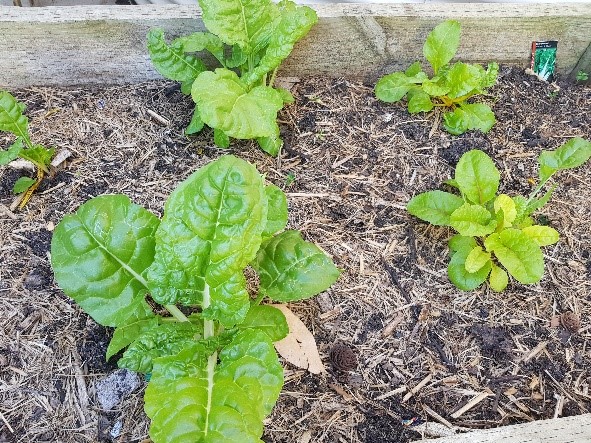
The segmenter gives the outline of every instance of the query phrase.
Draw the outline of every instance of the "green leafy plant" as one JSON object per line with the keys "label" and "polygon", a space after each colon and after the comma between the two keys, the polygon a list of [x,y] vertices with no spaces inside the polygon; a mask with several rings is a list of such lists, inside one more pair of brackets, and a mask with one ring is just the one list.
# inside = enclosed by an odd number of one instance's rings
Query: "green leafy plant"
{"label": "green leafy plant", "polygon": [[[287,103],[293,102],[293,97],[287,90],[273,87],[278,67],[288,57],[297,41],[304,37],[317,21],[317,15],[311,8],[283,0],[276,4],[270,0],[228,0],[223,2],[216,0],[198,0],[203,13],[202,19],[209,32],[199,32],[176,39],[168,44],[161,29],[151,30],[148,35],[148,49],[154,66],[164,77],[181,82],[181,89],[186,95],[190,93],[196,105],[191,123],[186,130],[187,134],[197,133],[206,125],[214,129],[214,141],[217,146],[227,149],[231,138],[242,139],[256,139],[263,150],[273,156],[277,156],[282,144],[276,119],[278,111]],[[220,68],[211,71],[195,53],[208,51]]]}
{"label": "green leafy plant", "polygon": [[[275,185],[267,185],[254,166],[234,156],[224,156],[198,170],[176,188],[169,197],[161,220],[123,195],[107,195],[94,198],[85,203],[73,214],[65,216],[55,229],[51,247],[51,258],[56,280],[66,294],[73,298],[98,323],[116,328],[107,352],[107,359],[127,347],[118,366],[151,374],[145,397],[145,411],[152,420],[150,434],[154,442],[178,443],[195,442],[261,442],[263,418],[270,413],[282,387],[283,373],[273,346],[289,332],[285,317],[279,309],[259,303],[266,297],[282,303],[308,298],[328,288],[338,277],[340,272],[318,246],[303,240],[299,231],[283,230],[287,222],[287,201],[284,193]],[[243,271],[248,265],[257,272],[260,281],[257,298],[251,300]],[[172,316],[156,315],[147,300],[148,295]]]}
{"label": "green leafy plant", "polygon": [[375,86],[375,93],[378,99],[387,102],[397,102],[407,96],[408,102],[408,111],[412,113],[427,112],[436,107],[452,108],[452,111],[443,113],[444,127],[450,134],[458,135],[470,130],[490,131],[496,120],[494,114],[488,105],[481,103],[468,103],[469,99],[476,95],[485,93],[487,89],[496,83],[498,72],[498,65],[490,62],[486,70],[480,65],[458,62],[449,64],[456,53],[460,39],[460,25],[458,21],[448,20],[436,26],[429,34],[423,46],[423,54],[432,67],[434,75],[431,79],[423,70],[420,62],[414,62],[405,72],[395,72],[382,77]]}
{"label": "green leafy plant", "polygon": [[422,193],[412,198],[407,205],[408,211],[413,215],[434,225],[451,227],[459,233],[448,241],[452,254],[448,267],[448,277],[460,289],[468,291],[477,288],[488,278],[490,287],[495,291],[505,290],[509,280],[507,272],[519,282],[529,284],[538,282],[544,274],[544,262],[541,247],[556,243],[559,238],[558,231],[548,226],[535,225],[531,215],[547,203],[556,187],[555,184],[540,197],[536,197],[551,177],[558,171],[578,167],[591,158],[591,143],[581,138],[573,138],[555,151],[543,151],[539,157],[539,183],[528,197],[497,194],[501,175],[490,158],[481,150],[472,150],[463,155],[456,166],[454,178],[445,183],[459,190],[460,196],[439,190]]}
{"label": "green leafy plant", "polygon": [[579,82],[584,82],[588,80],[589,78],[589,74],[586,72],[581,70],[577,72],[576,77],[576,81]]}
{"label": "green leafy plant", "polygon": [[24,114],[26,107],[24,104],[18,101],[8,92],[0,90],[0,131],[5,131],[13,134],[17,137],[13,144],[5,150],[0,150],[0,165],[5,165],[18,158],[30,161],[36,167],[37,180],[29,177],[21,177],[15,183],[13,189],[14,193],[26,192],[19,206],[22,209],[26,204],[32,194],[40,184],[45,174],[49,172],[48,168],[54,153],[54,149],[50,149],[38,144],[33,144],[30,138],[28,127],[28,119]]}

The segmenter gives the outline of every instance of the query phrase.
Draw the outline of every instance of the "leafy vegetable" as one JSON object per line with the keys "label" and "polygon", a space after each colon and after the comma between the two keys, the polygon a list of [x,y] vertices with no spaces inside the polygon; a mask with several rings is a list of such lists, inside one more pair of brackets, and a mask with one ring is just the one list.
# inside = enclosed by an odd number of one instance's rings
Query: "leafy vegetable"
{"label": "leafy vegetable", "polygon": [[498,68],[497,63],[490,63],[486,70],[480,65],[458,62],[450,64],[458,49],[460,38],[460,24],[453,20],[448,20],[436,26],[427,37],[423,49],[424,56],[433,69],[434,76],[430,79],[422,69],[420,62],[415,62],[404,72],[394,72],[383,77],[376,83],[375,94],[381,100],[387,102],[398,102],[406,96],[408,100],[408,111],[412,113],[427,112],[436,107],[452,108],[450,112],[444,113],[443,117],[445,129],[456,136],[470,130],[490,131],[495,122],[495,117],[489,106],[481,103],[467,103],[471,97],[485,93],[487,89],[496,83]]}
{"label": "leafy vegetable", "polygon": [[544,270],[543,254],[540,247],[555,244],[559,239],[558,231],[548,226],[534,225],[530,215],[546,204],[556,186],[552,186],[542,197],[536,197],[550,178],[558,171],[580,166],[591,158],[591,143],[581,138],[573,138],[554,151],[543,151],[539,158],[540,168],[540,181],[528,198],[497,193],[499,187],[500,175],[492,160],[482,151],[472,150],[463,155],[456,166],[454,178],[445,182],[460,191],[460,196],[441,191],[430,191],[417,195],[408,202],[407,209],[411,214],[434,225],[450,226],[459,233],[449,240],[449,247],[453,252],[448,267],[448,277],[457,287],[467,291],[475,289],[488,279],[491,289],[499,292],[505,289],[509,281],[509,274],[518,281],[525,284],[537,283],[542,277]]}
{"label": "leafy vegetable", "polygon": [[[148,35],[148,49],[155,68],[165,77],[181,82],[181,88],[184,93],[191,94],[196,105],[192,120],[185,133],[190,134],[198,133],[206,125],[214,129],[214,143],[221,148],[229,147],[231,138],[242,139],[256,139],[263,150],[273,156],[277,156],[282,145],[276,120],[278,111],[287,103],[293,103],[293,98],[289,92],[273,86],[277,70],[282,62],[288,57],[296,43],[303,38],[317,21],[316,13],[308,6],[297,6],[293,1],[283,0],[276,4],[270,0],[229,0],[221,2],[216,0],[199,0],[204,24],[210,32],[199,32],[175,39],[168,45],[161,29],[152,29]],[[195,54],[205,52],[211,54],[220,67],[210,71],[205,63]]]}
{"label": "leafy vegetable", "polygon": [[[63,219],[55,229],[51,247],[51,258],[56,280],[63,290],[100,324],[116,328],[107,352],[107,359],[126,348],[119,366],[152,374],[145,396],[145,411],[152,420],[150,435],[154,442],[260,442],[264,417],[269,414],[281,390],[283,373],[272,343],[284,338],[289,330],[282,310],[260,303],[264,297],[280,301],[291,301],[310,297],[327,289],[339,277],[339,270],[319,248],[303,239],[298,231],[283,231],[287,222],[287,199],[278,187],[264,184],[264,179],[251,164],[232,156],[224,156],[198,170],[176,188],[169,197],[161,220],[123,195],[107,195],[94,198]],[[254,301],[249,295],[243,271],[249,264],[259,274],[261,290]],[[156,315],[146,300],[148,295],[169,311],[172,316]],[[187,317],[176,305],[183,305],[194,313]]]}
{"label": "leafy vegetable", "polygon": [[19,157],[30,162],[35,166],[37,178],[36,180],[29,177],[22,177],[18,179],[13,188],[15,194],[26,192],[18,207],[22,209],[26,204],[32,194],[40,184],[45,174],[49,172],[48,168],[54,153],[54,148],[49,149],[39,145],[35,145],[31,142],[28,127],[28,118],[23,114],[26,108],[24,104],[18,101],[8,92],[0,90],[0,131],[6,131],[12,133],[17,137],[14,143],[6,150],[0,150],[0,165],[4,165],[9,163]]}

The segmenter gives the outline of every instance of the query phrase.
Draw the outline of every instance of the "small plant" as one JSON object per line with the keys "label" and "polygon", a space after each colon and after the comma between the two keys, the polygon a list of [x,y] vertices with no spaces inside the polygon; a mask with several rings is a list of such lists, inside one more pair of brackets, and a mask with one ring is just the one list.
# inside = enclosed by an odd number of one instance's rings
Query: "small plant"
{"label": "small plant", "polygon": [[18,158],[30,161],[36,167],[37,180],[29,177],[21,177],[14,183],[13,192],[16,194],[26,192],[19,205],[21,209],[26,205],[32,194],[40,184],[45,174],[49,173],[49,166],[54,153],[54,149],[49,149],[37,144],[33,144],[30,138],[28,127],[28,118],[23,114],[26,108],[24,104],[16,100],[10,93],[0,90],[0,131],[5,131],[13,134],[17,137],[13,144],[6,150],[0,150],[0,165],[5,165]]}
{"label": "small plant", "polygon": [[584,82],[588,80],[589,78],[589,74],[586,72],[581,70],[577,72],[576,77],[576,81],[579,82]]}
{"label": "small plant", "polygon": [[499,292],[505,289],[509,281],[507,272],[521,283],[530,284],[538,282],[543,275],[544,269],[543,255],[540,247],[556,243],[560,236],[554,228],[534,224],[531,214],[548,202],[557,185],[552,186],[542,197],[536,197],[550,178],[558,171],[578,167],[591,158],[591,143],[581,138],[573,138],[555,151],[543,151],[539,157],[539,182],[528,198],[497,193],[500,175],[493,162],[484,152],[477,150],[468,151],[460,159],[455,170],[455,178],[444,182],[460,191],[460,196],[439,190],[426,192],[413,197],[406,207],[411,214],[434,225],[449,226],[459,233],[448,241],[452,254],[448,267],[448,277],[459,289],[467,291],[477,288],[488,278],[491,289]]}
{"label": "small plant", "polygon": [[407,96],[408,102],[408,111],[412,113],[427,112],[436,107],[452,108],[452,112],[443,113],[444,127],[450,134],[458,135],[470,130],[490,131],[496,120],[494,114],[488,105],[481,103],[467,103],[471,97],[485,93],[487,89],[496,83],[498,72],[498,65],[490,62],[486,71],[481,65],[458,62],[450,65],[449,63],[456,53],[460,39],[460,24],[456,21],[448,20],[435,27],[428,36],[423,47],[423,54],[432,67],[435,76],[430,79],[423,70],[420,62],[415,62],[404,72],[396,72],[382,77],[375,86],[375,93],[378,99],[387,102],[397,102]]}
{"label": "small plant", "polygon": [[[287,201],[284,193],[275,185],[266,185],[254,166],[234,156],[224,156],[198,170],[174,190],[167,201],[162,220],[122,195],[104,195],[89,200],[74,213],[65,217],[56,227],[51,246],[51,258],[56,280],[66,294],[73,298],[98,323],[116,328],[107,351],[107,358],[126,348],[118,366],[152,375],[145,393],[145,410],[151,421],[150,436],[155,443],[218,442],[259,442],[263,431],[263,420],[272,410],[283,385],[283,371],[272,344],[287,335],[288,327],[283,312],[272,306],[259,304],[266,297],[274,301],[287,302],[308,298],[328,288],[338,277],[340,272],[326,255],[314,244],[304,241],[298,231],[284,230],[287,222]],[[257,272],[260,282],[256,300],[250,298],[243,270],[249,265]],[[156,315],[147,300],[148,296],[167,310],[172,316]],[[187,306],[183,313],[177,305]]]}
{"label": "small plant", "polygon": [[[293,97],[287,90],[273,87],[278,67],[291,52],[296,42],[306,35],[317,20],[316,14],[311,8],[283,0],[276,4],[270,0],[245,1],[241,0],[199,0],[204,24],[211,33],[199,32],[179,38],[168,44],[161,29],[151,30],[148,35],[148,49],[154,66],[164,77],[181,82],[181,91],[191,95],[196,105],[192,120],[185,133],[192,134],[199,132],[206,124],[214,129],[214,141],[217,146],[227,149],[231,138],[242,139],[256,139],[263,150],[273,156],[277,156],[282,144],[276,119],[278,111],[287,103],[293,103]],[[208,69],[204,62],[193,54],[202,51],[208,51],[220,66],[213,71]]]}

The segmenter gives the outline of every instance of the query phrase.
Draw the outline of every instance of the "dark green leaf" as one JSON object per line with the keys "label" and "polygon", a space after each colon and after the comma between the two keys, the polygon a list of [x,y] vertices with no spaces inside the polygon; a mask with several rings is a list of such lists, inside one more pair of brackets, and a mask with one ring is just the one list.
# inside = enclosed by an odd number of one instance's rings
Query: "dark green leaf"
{"label": "dark green leaf", "polygon": [[243,322],[235,327],[240,330],[245,329],[257,329],[265,333],[273,342],[281,340],[286,337],[289,332],[289,327],[283,313],[278,309],[269,305],[255,305],[250,308]]}
{"label": "dark green leaf", "polygon": [[461,197],[445,192],[436,190],[422,193],[412,198],[407,205],[407,210],[413,215],[434,225],[444,226],[448,226],[450,222],[450,215],[464,203]]}
{"label": "dark green leaf", "polygon": [[144,333],[158,326],[160,318],[155,316],[146,319],[140,320],[117,327],[113,333],[113,335],[106,352],[106,360],[108,360],[114,355],[126,347],[139,337]]}
{"label": "dark green leaf", "polygon": [[13,187],[13,193],[15,194],[19,194],[26,191],[28,189],[36,182],[36,180],[29,177],[20,177],[15,183]]}

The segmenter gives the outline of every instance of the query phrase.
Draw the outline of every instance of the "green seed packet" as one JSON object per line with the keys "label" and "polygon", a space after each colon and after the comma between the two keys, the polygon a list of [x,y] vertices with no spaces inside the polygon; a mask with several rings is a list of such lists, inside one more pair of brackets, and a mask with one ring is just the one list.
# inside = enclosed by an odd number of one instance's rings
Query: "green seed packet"
{"label": "green seed packet", "polygon": [[551,82],[553,79],[556,63],[557,41],[542,41],[538,42],[534,41],[532,45],[531,68],[535,74],[537,74],[540,79]]}

